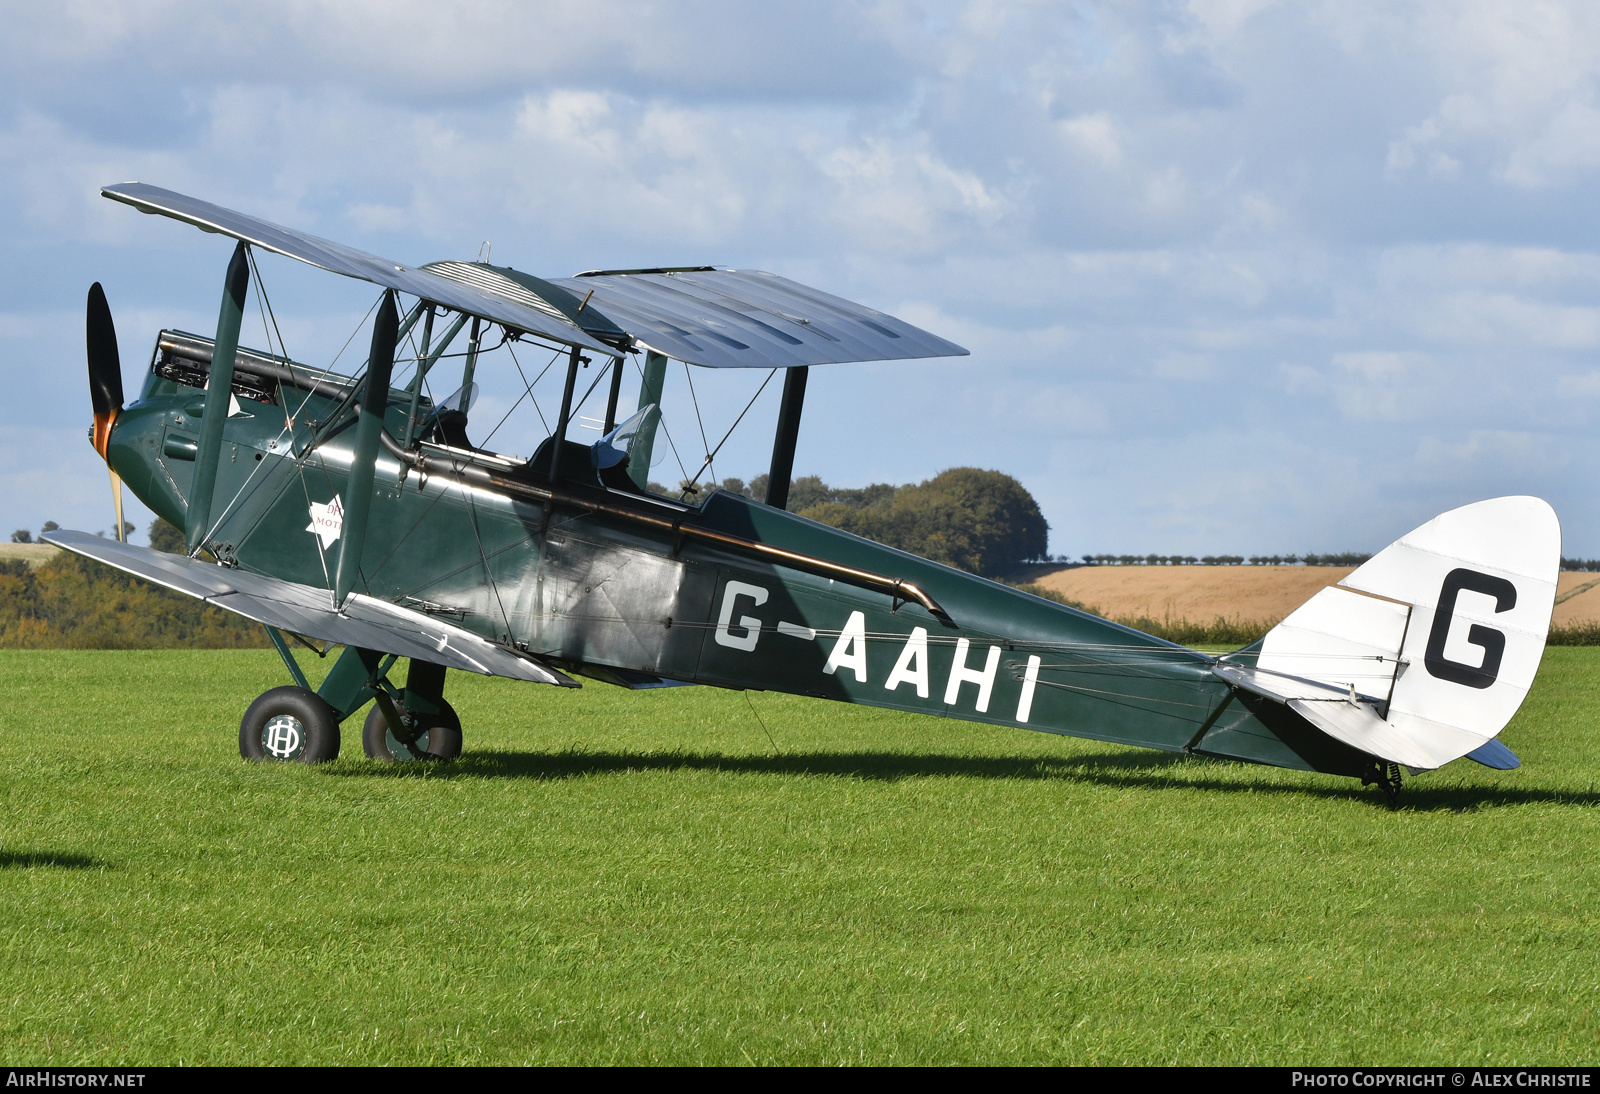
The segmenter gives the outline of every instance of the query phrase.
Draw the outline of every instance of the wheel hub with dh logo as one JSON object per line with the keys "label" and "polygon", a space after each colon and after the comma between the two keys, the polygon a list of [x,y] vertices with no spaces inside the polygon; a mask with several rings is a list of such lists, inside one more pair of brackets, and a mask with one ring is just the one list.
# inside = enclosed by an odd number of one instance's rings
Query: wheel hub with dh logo
{"label": "wheel hub with dh logo", "polygon": [[306,745],[306,731],[300,720],[289,714],[279,714],[266,722],[262,729],[262,746],[266,753],[274,759],[286,761],[297,759],[304,752]]}

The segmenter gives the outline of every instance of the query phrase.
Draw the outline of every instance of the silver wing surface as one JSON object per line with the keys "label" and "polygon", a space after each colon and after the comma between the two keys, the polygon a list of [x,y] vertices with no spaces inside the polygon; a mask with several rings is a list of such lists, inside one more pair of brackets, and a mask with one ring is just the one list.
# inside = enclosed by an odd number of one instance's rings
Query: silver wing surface
{"label": "silver wing surface", "polygon": [[595,272],[549,282],[587,300],[642,345],[672,358],[707,367],[779,367],[968,355],[967,349],[886,314],[763,271],[703,269],[660,271]]}
{"label": "silver wing surface", "polygon": [[47,542],[266,625],[330,643],[371,649],[486,675],[572,687],[580,685],[529,656],[490,642],[453,624],[361,594],[350,594],[342,611],[333,609],[328,591],[132,545],[80,532],[63,530],[49,533]]}
{"label": "silver wing surface", "polygon": [[887,314],[762,271],[697,268],[632,271],[601,271],[550,281],[475,263],[445,262],[413,267],[198,199],[142,183],[130,182],[102,187],[102,195],[150,214],[160,214],[336,273],[383,286],[516,329],[614,356],[619,348],[597,340],[596,334],[626,346],[628,340],[671,357],[705,367],[783,367],[966,355],[968,350]]}
{"label": "silver wing surface", "polygon": [[388,259],[158,187],[132,182],[102,187],[102,195],[148,213],[164,215],[210,232],[225,235],[326,270],[407,293],[456,311],[468,313],[527,332],[614,356],[618,350],[595,340],[556,305],[529,292],[516,299]]}

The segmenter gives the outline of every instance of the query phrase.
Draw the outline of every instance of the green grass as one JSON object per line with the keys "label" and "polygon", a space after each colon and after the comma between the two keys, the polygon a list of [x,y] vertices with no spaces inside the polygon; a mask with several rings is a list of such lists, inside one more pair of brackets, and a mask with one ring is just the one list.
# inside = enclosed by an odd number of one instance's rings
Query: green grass
{"label": "green grass", "polygon": [[581,693],[451,675],[450,693],[466,724],[468,754],[451,767],[386,768],[361,759],[357,727],[346,724],[346,758],[323,768],[243,765],[236,755],[237,720],[248,700],[284,675],[271,653],[8,651],[0,655],[8,701],[0,723],[0,1042],[5,1063],[749,1062],[1595,1063],[1600,1034],[1598,649],[1552,649],[1525,709],[1503,737],[1526,761],[1521,771],[1494,772],[1465,761],[1408,782],[1399,812],[1350,780],[1164,756],[1053,737],[763,694],[751,696],[777,750],[740,694],[701,689],[629,694],[593,684]]}

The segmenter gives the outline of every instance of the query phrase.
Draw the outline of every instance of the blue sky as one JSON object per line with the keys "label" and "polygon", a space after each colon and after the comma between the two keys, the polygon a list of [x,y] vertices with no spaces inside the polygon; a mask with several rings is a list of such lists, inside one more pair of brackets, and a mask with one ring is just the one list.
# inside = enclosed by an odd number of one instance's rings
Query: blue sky
{"label": "blue sky", "polygon": [[[1600,410],[1600,193],[1600,7],[1549,2],[831,3],[289,3],[251,6],[138,1],[5,6],[0,52],[0,438],[0,523],[109,528],[109,488],[88,443],[81,308],[90,281],[106,284],[132,388],[161,326],[210,329],[228,243],[98,198],[100,184],[135,179],[187,192],[413,263],[478,255],[551,276],[599,267],[702,263],[768,269],[889,311],[971,348],[967,359],[814,369],[796,469],[842,485],[913,481],[962,463],[997,468],[1021,478],[1045,508],[1055,553],[1372,551],[1442,510],[1499,493],[1538,493],[1562,516],[1566,554],[1600,555],[1595,427]],[[321,364],[353,333],[374,291],[283,260],[264,257],[261,268],[292,354]],[[764,471],[777,392],[773,384],[717,461],[718,475]],[[713,444],[762,377],[696,371],[695,394]],[[668,423],[691,465],[702,445],[680,370],[667,397]],[[522,386],[507,362],[483,373],[482,417],[507,409]],[[531,451],[537,424],[512,420],[493,446]]]}

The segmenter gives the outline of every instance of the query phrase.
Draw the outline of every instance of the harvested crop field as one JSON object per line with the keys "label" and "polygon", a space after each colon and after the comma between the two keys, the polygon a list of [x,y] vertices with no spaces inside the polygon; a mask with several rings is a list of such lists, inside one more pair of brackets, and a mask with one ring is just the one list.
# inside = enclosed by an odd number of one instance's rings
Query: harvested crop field
{"label": "harvested crop field", "polygon": [[39,567],[59,554],[59,549],[48,544],[32,544],[0,543],[0,562],[20,559],[33,568]]}
{"label": "harvested crop field", "polygon": [[[1348,567],[1269,566],[1196,566],[1087,566],[1057,570],[1030,579],[1108,617],[1208,621],[1219,618],[1271,624],[1277,622],[1325,586],[1334,584],[1353,571]],[[1564,571],[1560,576],[1553,624],[1563,626],[1600,622],[1600,573]]]}

